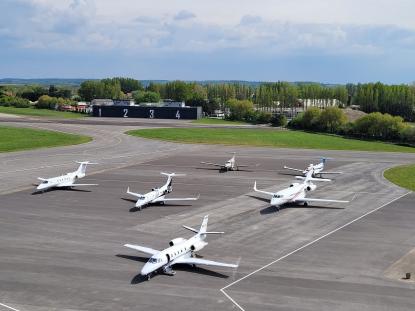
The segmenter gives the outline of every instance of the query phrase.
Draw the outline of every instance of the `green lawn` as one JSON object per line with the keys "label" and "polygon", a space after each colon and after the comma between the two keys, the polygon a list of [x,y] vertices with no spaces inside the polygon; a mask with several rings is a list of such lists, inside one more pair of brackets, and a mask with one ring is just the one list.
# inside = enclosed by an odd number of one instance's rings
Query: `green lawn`
{"label": "green lawn", "polygon": [[26,108],[22,108],[8,107],[0,106],[0,113],[1,113],[30,116],[43,117],[61,118],[70,119],[84,118],[87,115],[79,113],[71,112],[65,112],[46,109]]}
{"label": "green lawn", "polygon": [[412,191],[415,191],[415,164],[411,165],[407,165],[399,166],[392,168],[389,169],[384,172],[384,177],[390,181],[404,188],[406,188]]}
{"label": "green lawn", "polygon": [[232,129],[202,128],[161,128],[159,129],[151,129],[135,130],[127,132],[130,135],[153,139],[165,140],[178,142],[235,145],[264,146],[287,148],[298,148],[315,149],[338,150],[380,151],[387,152],[415,152],[415,148],[401,146],[380,142],[364,141],[345,138],[338,136],[308,133],[300,131],[277,130],[263,129]]}
{"label": "green lawn", "polygon": [[215,125],[248,125],[250,124],[242,121],[232,121],[221,119],[207,118],[203,118],[201,119],[195,120],[190,123],[198,124]]}
{"label": "green lawn", "polygon": [[85,136],[69,134],[45,130],[9,127],[0,126],[0,152],[7,152],[50,147],[70,145],[85,143],[91,141],[92,138]]}

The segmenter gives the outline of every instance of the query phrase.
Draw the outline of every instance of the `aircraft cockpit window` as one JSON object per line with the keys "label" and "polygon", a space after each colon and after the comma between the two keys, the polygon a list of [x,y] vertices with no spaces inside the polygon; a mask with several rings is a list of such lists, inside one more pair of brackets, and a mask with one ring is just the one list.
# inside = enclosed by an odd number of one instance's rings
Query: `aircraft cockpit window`
{"label": "aircraft cockpit window", "polygon": [[273,194],[273,198],[282,198],[282,195],[275,194],[274,196]]}
{"label": "aircraft cockpit window", "polygon": [[137,199],[139,200],[144,200],[145,198],[146,197],[142,196]]}
{"label": "aircraft cockpit window", "polygon": [[48,183],[47,179],[46,181],[43,181],[42,184],[47,184]]}
{"label": "aircraft cockpit window", "polygon": [[159,259],[155,258],[150,258],[149,261],[151,263],[155,263],[159,262]]}

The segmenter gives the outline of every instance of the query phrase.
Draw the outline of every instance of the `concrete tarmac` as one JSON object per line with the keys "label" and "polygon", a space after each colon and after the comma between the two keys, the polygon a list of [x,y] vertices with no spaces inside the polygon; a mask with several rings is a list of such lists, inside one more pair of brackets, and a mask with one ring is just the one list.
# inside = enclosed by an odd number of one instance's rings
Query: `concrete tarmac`
{"label": "concrete tarmac", "polygon": [[[0,221],[0,310],[10,310],[6,306],[20,310],[238,310],[237,304],[243,310],[349,310],[359,308],[366,310],[414,310],[414,284],[386,279],[384,270],[414,247],[415,228],[414,195],[384,180],[382,176],[383,169],[397,164],[414,161],[414,155],[408,154],[331,151],[186,145],[158,142],[130,137],[121,133],[130,126],[51,124],[46,127],[80,133],[87,132],[97,139],[92,143],[69,147],[38,150],[0,155],[1,170]],[[181,225],[198,227],[205,214],[209,214],[209,230],[226,231],[224,235],[208,237],[209,245],[199,253],[203,258],[239,264],[239,269],[175,266],[176,276],[157,275],[148,282],[137,275],[148,256],[122,246],[126,243],[138,244],[164,250],[172,238],[192,236]],[[292,173],[282,170],[283,165],[303,168],[322,155],[335,158],[328,163],[328,170],[344,171],[329,183],[319,183],[319,188],[309,197],[351,200],[349,204],[325,204],[287,207],[278,212],[268,204],[260,194],[251,192],[255,179],[261,189],[275,190],[287,187],[294,179]],[[100,184],[78,190],[58,190],[32,196],[32,184],[37,176],[53,176],[71,168],[80,155],[102,162],[101,167],[91,167],[91,173],[82,182]],[[124,193],[128,185],[133,192],[144,193],[166,181],[161,171],[176,172],[188,175],[174,179],[172,197],[200,195],[199,201],[151,206],[140,211],[135,211],[133,198]],[[253,165],[245,171],[222,173],[198,162],[203,161],[222,162],[235,150],[240,164]],[[106,141],[118,142],[114,147]],[[40,123],[26,123],[37,127]],[[230,299],[221,292],[222,287]]]}

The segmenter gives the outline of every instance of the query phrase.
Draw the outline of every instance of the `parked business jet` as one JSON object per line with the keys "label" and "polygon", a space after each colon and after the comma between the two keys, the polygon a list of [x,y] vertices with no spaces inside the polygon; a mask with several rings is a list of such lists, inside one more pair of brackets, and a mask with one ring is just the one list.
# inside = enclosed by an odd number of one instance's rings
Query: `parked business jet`
{"label": "parked business jet", "polygon": [[321,157],[320,163],[316,164],[311,164],[304,170],[293,168],[284,165],[284,169],[300,172],[305,176],[306,175],[308,171],[313,171],[312,177],[318,177],[316,176],[322,177],[322,174],[342,174],[342,172],[326,171],[324,171],[325,164],[328,158]]}
{"label": "parked business jet", "polygon": [[349,201],[340,200],[324,199],[320,199],[310,198],[306,197],[307,192],[313,191],[318,187],[311,182],[316,181],[320,182],[327,181],[331,181],[330,179],[316,178],[312,177],[313,171],[311,170],[307,172],[305,177],[301,176],[296,176],[297,179],[303,180],[303,183],[293,183],[287,188],[282,190],[275,193],[265,191],[257,189],[256,184],[256,180],[254,186],[254,191],[265,194],[271,196],[270,204],[278,208],[285,204],[290,203],[301,203],[307,206],[309,202],[325,202],[344,203],[348,203]]}
{"label": "parked business jet", "polygon": [[248,165],[241,165],[237,164],[235,156],[235,152],[233,152],[233,156],[223,164],[208,162],[199,162],[202,164],[214,166],[219,167],[219,171],[223,172],[230,171],[236,171],[240,169],[238,168],[244,167],[248,167]]}
{"label": "parked business jet", "polygon": [[165,198],[165,196],[173,191],[172,185],[173,177],[178,176],[185,176],[185,174],[167,173],[160,173],[167,176],[167,180],[165,184],[159,188],[153,188],[152,191],[145,194],[141,194],[135,193],[130,191],[129,186],[127,190],[127,194],[137,197],[137,201],[135,207],[141,210],[143,206],[155,203],[159,203],[163,204],[167,201],[191,201],[198,200],[200,196],[196,197],[184,198]]}
{"label": "parked business jet", "polygon": [[73,187],[86,186],[94,186],[98,184],[75,184],[76,180],[85,177],[86,172],[86,168],[88,164],[98,164],[87,161],[82,162],[75,162],[80,164],[78,169],[76,171],[65,174],[57,177],[47,178],[37,178],[42,182],[36,187],[37,191],[44,191],[51,188]]}
{"label": "parked business jet", "polygon": [[197,258],[195,258],[195,252],[199,251],[205,247],[208,243],[204,241],[208,234],[221,234],[225,232],[207,232],[208,215],[204,217],[201,227],[199,230],[187,226],[183,226],[184,228],[196,233],[193,237],[186,239],[180,237],[174,239],[169,242],[170,247],[160,251],[150,248],[137,245],[127,244],[123,245],[129,248],[151,255],[150,259],[148,261],[143,267],[141,271],[141,275],[146,276],[149,280],[154,272],[161,271],[168,275],[174,275],[175,271],[172,270],[172,266],[176,264],[204,265],[227,267],[234,268],[239,266],[236,264],[230,264]]}

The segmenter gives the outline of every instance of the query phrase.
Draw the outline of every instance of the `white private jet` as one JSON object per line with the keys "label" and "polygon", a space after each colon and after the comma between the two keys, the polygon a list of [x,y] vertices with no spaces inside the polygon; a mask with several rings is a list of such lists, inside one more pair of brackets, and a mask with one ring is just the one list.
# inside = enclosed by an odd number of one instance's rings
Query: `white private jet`
{"label": "white private jet", "polygon": [[309,202],[326,202],[343,203],[347,203],[350,201],[339,200],[325,199],[321,199],[309,198],[305,196],[308,191],[313,191],[318,187],[311,182],[316,181],[320,182],[327,181],[331,181],[330,179],[316,178],[312,178],[313,171],[311,170],[307,172],[305,177],[301,176],[296,176],[296,178],[304,181],[301,183],[293,183],[287,188],[282,190],[275,193],[265,191],[257,189],[256,184],[256,180],[254,186],[254,191],[265,194],[271,196],[270,204],[278,208],[285,204],[290,203],[301,203],[305,206],[307,206]]}
{"label": "white private jet", "polygon": [[174,239],[169,242],[170,247],[160,251],[151,248],[129,244],[123,245],[129,248],[151,255],[147,263],[143,267],[140,274],[150,279],[152,274],[160,270],[169,275],[174,275],[175,273],[171,267],[176,264],[204,265],[227,267],[233,268],[237,268],[238,264],[230,264],[197,258],[195,258],[195,252],[196,252],[204,248],[208,243],[204,241],[208,234],[221,234],[225,232],[207,232],[208,215],[204,217],[201,227],[199,230],[183,225],[184,228],[196,233],[193,237],[186,239],[180,237]]}
{"label": "white private jet", "polygon": [[220,172],[235,171],[239,170],[239,168],[244,167],[248,167],[248,165],[238,165],[236,161],[235,154],[235,152],[232,152],[233,156],[223,164],[208,162],[203,162],[205,161],[199,162],[202,164],[214,166],[219,167]]}
{"label": "white private jet", "polygon": [[184,198],[165,198],[165,196],[173,191],[172,184],[173,177],[178,176],[185,176],[185,174],[167,173],[162,173],[160,174],[168,176],[167,180],[165,184],[159,188],[153,188],[152,191],[145,194],[141,194],[135,193],[130,191],[129,186],[126,193],[136,197],[137,199],[135,207],[141,210],[143,206],[155,203],[159,203],[163,204],[167,201],[191,201],[198,200],[200,196],[196,197]]}
{"label": "white private jet", "polygon": [[316,176],[322,177],[322,174],[342,174],[342,172],[328,171],[324,171],[325,164],[328,158],[321,157],[320,163],[316,164],[309,164],[309,166],[304,170],[293,168],[284,165],[284,169],[300,172],[305,176],[306,175],[308,171],[313,171],[312,177],[318,177]]}
{"label": "white private jet", "polygon": [[60,188],[64,187],[71,188],[69,187],[88,186],[94,186],[98,184],[75,184],[76,180],[85,177],[86,170],[87,164],[98,164],[87,161],[82,162],[75,162],[80,164],[78,169],[76,171],[65,174],[57,177],[47,178],[42,178],[38,177],[39,181],[43,181],[37,186],[36,190],[41,192],[51,188]]}

